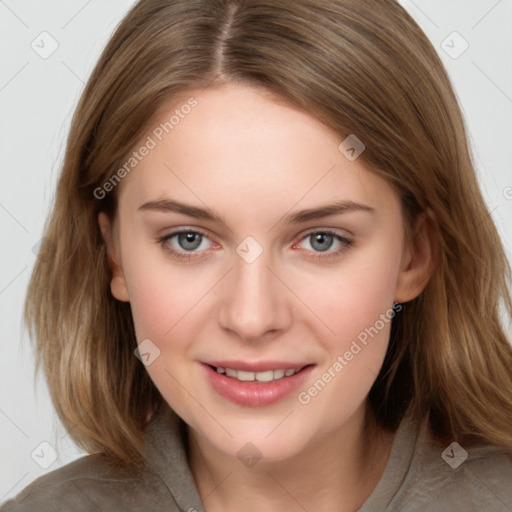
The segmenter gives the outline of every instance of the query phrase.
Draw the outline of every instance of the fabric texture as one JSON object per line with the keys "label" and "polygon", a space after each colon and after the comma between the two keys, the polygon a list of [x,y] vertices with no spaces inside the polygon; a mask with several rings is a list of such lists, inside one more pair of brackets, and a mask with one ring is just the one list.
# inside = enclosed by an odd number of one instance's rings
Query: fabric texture
{"label": "fabric texture", "polygon": [[[145,465],[131,469],[111,467],[102,457],[93,455],[83,457],[40,477],[30,484],[13,499],[0,506],[0,512],[54,512],[58,511],[87,512],[129,512],[133,511],[156,512],[205,512],[187,461],[185,448],[180,431],[180,420],[166,404],[152,420],[145,433],[146,444]],[[407,413],[396,433],[387,465],[379,482],[358,512],[512,512],[512,457],[495,447],[483,446],[467,449],[468,458],[456,467],[464,453],[459,446],[444,447],[429,436],[427,424],[417,425]]]}

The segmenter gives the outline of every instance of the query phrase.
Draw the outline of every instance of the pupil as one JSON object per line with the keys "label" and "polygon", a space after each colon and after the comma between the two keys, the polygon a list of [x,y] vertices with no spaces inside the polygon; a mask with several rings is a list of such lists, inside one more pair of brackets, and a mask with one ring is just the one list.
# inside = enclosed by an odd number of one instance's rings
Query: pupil
{"label": "pupil", "polygon": [[[321,251],[324,251],[330,248],[332,244],[332,235],[331,235],[324,233],[319,233],[321,234],[314,235],[314,240],[312,244],[313,247]],[[316,246],[315,245],[315,244],[320,244]]]}
{"label": "pupil", "polygon": [[186,250],[191,250],[195,249],[200,245],[201,241],[201,235],[194,233],[188,232],[190,233],[181,233],[179,236],[179,242],[182,248]]}

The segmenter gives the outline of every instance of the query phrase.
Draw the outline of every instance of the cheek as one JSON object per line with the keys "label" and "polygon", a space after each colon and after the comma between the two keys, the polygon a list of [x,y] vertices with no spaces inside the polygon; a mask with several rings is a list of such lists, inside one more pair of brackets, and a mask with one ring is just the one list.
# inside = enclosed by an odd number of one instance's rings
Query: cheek
{"label": "cheek", "polygon": [[184,269],[173,267],[166,261],[164,255],[155,255],[149,258],[147,252],[141,252],[132,251],[129,258],[124,263],[125,275],[127,282],[132,313],[138,340],[146,338],[154,339],[155,343],[162,344],[171,336],[176,326],[193,311],[194,304],[198,303],[203,293],[198,285],[200,281]]}
{"label": "cheek", "polygon": [[[138,343],[145,339],[150,339],[164,356],[159,364],[166,360],[166,366],[172,367],[174,372],[183,367],[182,363],[188,359],[195,359],[193,352],[197,340],[201,339],[201,333],[209,326],[205,324],[211,320],[211,315],[205,314],[205,308],[211,307],[216,285],[221,275],[207,266],[202,267],[182,265],[167,261],[165,255],[152,254],[150,258],[147,251],[140,251],[139,255],[134,250],[124,263],[132,314]],[[147,369],[154,369],[153,365]]]}
{"label": "cheek", "polygon": [[[325,351],[325,356],[308,385],[313,387],[305,389],[306,394],[305,399],[314,401],[317,407],[328,407],[333,403],[345,404],[334,416],[338,416],[356,407],[366,396],[381,368],[388,346],[391,323],[394,316],[393,308],[394,293],[400,261],[400,241],[390,241],[385,244],[375,244],[371,251],[362,251],[340,266],[338,271],[327,274],[322,284],[317,281],[315,287],[311,281],[303,290],[308,298],[309,303],[316,306],[315,312],[331,332],[325,336],[318,336]],[[312,395],[308,394],[308,389],[312,390]]]}
{"label": "cheek", "polygon": [[333,338],[341,342],[353,339],[364,329],[374,325],[377,320],[392,307],[400,260],[399,244],[378,244],[370,251],[359,252],[345,262],[341,263],[338,269],[325,274],[325,278],[317,276],[310,282],[306,283],[303,289],[303,297],[307,297],[306,301],[324,322],[331,332]]}
{"label": "cheek", "polygon": [[[301,390],[296,399],[313,415],[324,418],[322,428],[328,430],[346,420],[362,403],[373,385],[382,365],[388,346],[391,324],[395,313],[392,308],[400,255],[391,247],[387,252],[381,251],[366,260],[361,259],[355,264],[348,265],[325,281],[322,294],[316,286],[313,293],[310,283],[308,300],[319,308],[315,311],[333,333],[317,337],[323,346],[325,355],[309,381]],[[330,412],[325,417],[325,410]]]}
{"label": "cheek", "polygon": [[141,282],[144,276],[140,274],[134,283],[129,296],[134,297],[131,301],[131,308],[138,340],[149,338],[159,345],[161,350],[169,346],[168,342],[172,339],[174,348],[176,344],[176,333],[183,329],[185,322],[188,326],[194,315],[193,310],[201,295],[200,290],[189,287],[183,286],[182,279],[175,279],[160,274],[153,280],[150,276],[145,282]]}
{"label": "cheek", "polygon": [[[177,411],[181,412],[181,404],[187,403],[188,395],[180,383],[194,381],[189,363],[194,342],[198,337],[200,322],[196,314],[199,310],[198,304],[208,287],[204,286],[205,290],[200,289],[200,281],[188,272],[175,268],[171,271],[170,266],[163,261],[138,260],[134,258],[131,265],[127,262],[128,269],[126,273],[130,297],[131,309],[138,343],[147,339],[151,340],[150,347],[156,346],[158,355],[146,369],[152,380],[168,402],[173,404]],[[190,389],[189,383],[185,388]]]}

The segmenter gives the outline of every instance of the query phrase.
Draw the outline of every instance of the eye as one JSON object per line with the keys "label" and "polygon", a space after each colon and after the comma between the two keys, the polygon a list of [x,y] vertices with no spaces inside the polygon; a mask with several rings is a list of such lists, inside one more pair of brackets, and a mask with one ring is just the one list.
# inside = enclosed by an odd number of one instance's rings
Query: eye
{"label": "eye", "polygon": [[182,260],[190,260],[194,258],[199,257],[198,253],[202,253],[212,245],[212,243],[204,233],[190,229],[184,229],[182,230],[173,232],[165,236],[158,239],[158,241],[167,252],[177,259]]}
{"label": "eye", "polygon": [[[297,245],[300,247],[316,254],[311,254],[310,257],[323,260],[336,258],[342,255],[345,251],[349,249],[353,242],[352,240],[345,237],[332,230],[318,230],[316,231],[312,231],[305,235]],[[306,246],[308,245],[313,249],[310,249]]]}
{"label": "eye", "polygon": [[183,232],[176,234],[169,239],[171,240],[176,237],[176,242],[180,249],[187,251],[193,251],[199,248],[204,240],[202,239],[204,238],[202,234],[194,232]]}

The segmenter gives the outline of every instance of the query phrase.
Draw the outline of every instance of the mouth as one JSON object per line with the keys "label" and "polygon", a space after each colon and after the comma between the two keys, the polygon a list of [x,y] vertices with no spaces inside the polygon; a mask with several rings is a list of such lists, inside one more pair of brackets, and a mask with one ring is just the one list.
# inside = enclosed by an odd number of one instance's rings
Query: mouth
{"label": "mouth", "polygon": [[248,363],[237,361],[211,361],[200,363],[205,372],[209,382],[213,388],[218,394],[234,403],[249,406],[258,406],[269,405],[282,399],[300,386],[311,372],[315,365],[311,363],[290,363],[278,362]]}
{"label": "mouth", "polygon": [[300,366],[293,368],[282,368],[270,369],[262,371],[251,371],[243,370],[220,366],[208,365],[218,373],[224,375],[229,378],[244,382],[270,382],[279,380],[286,377],[290,377],[303,370],[307,365]]}

